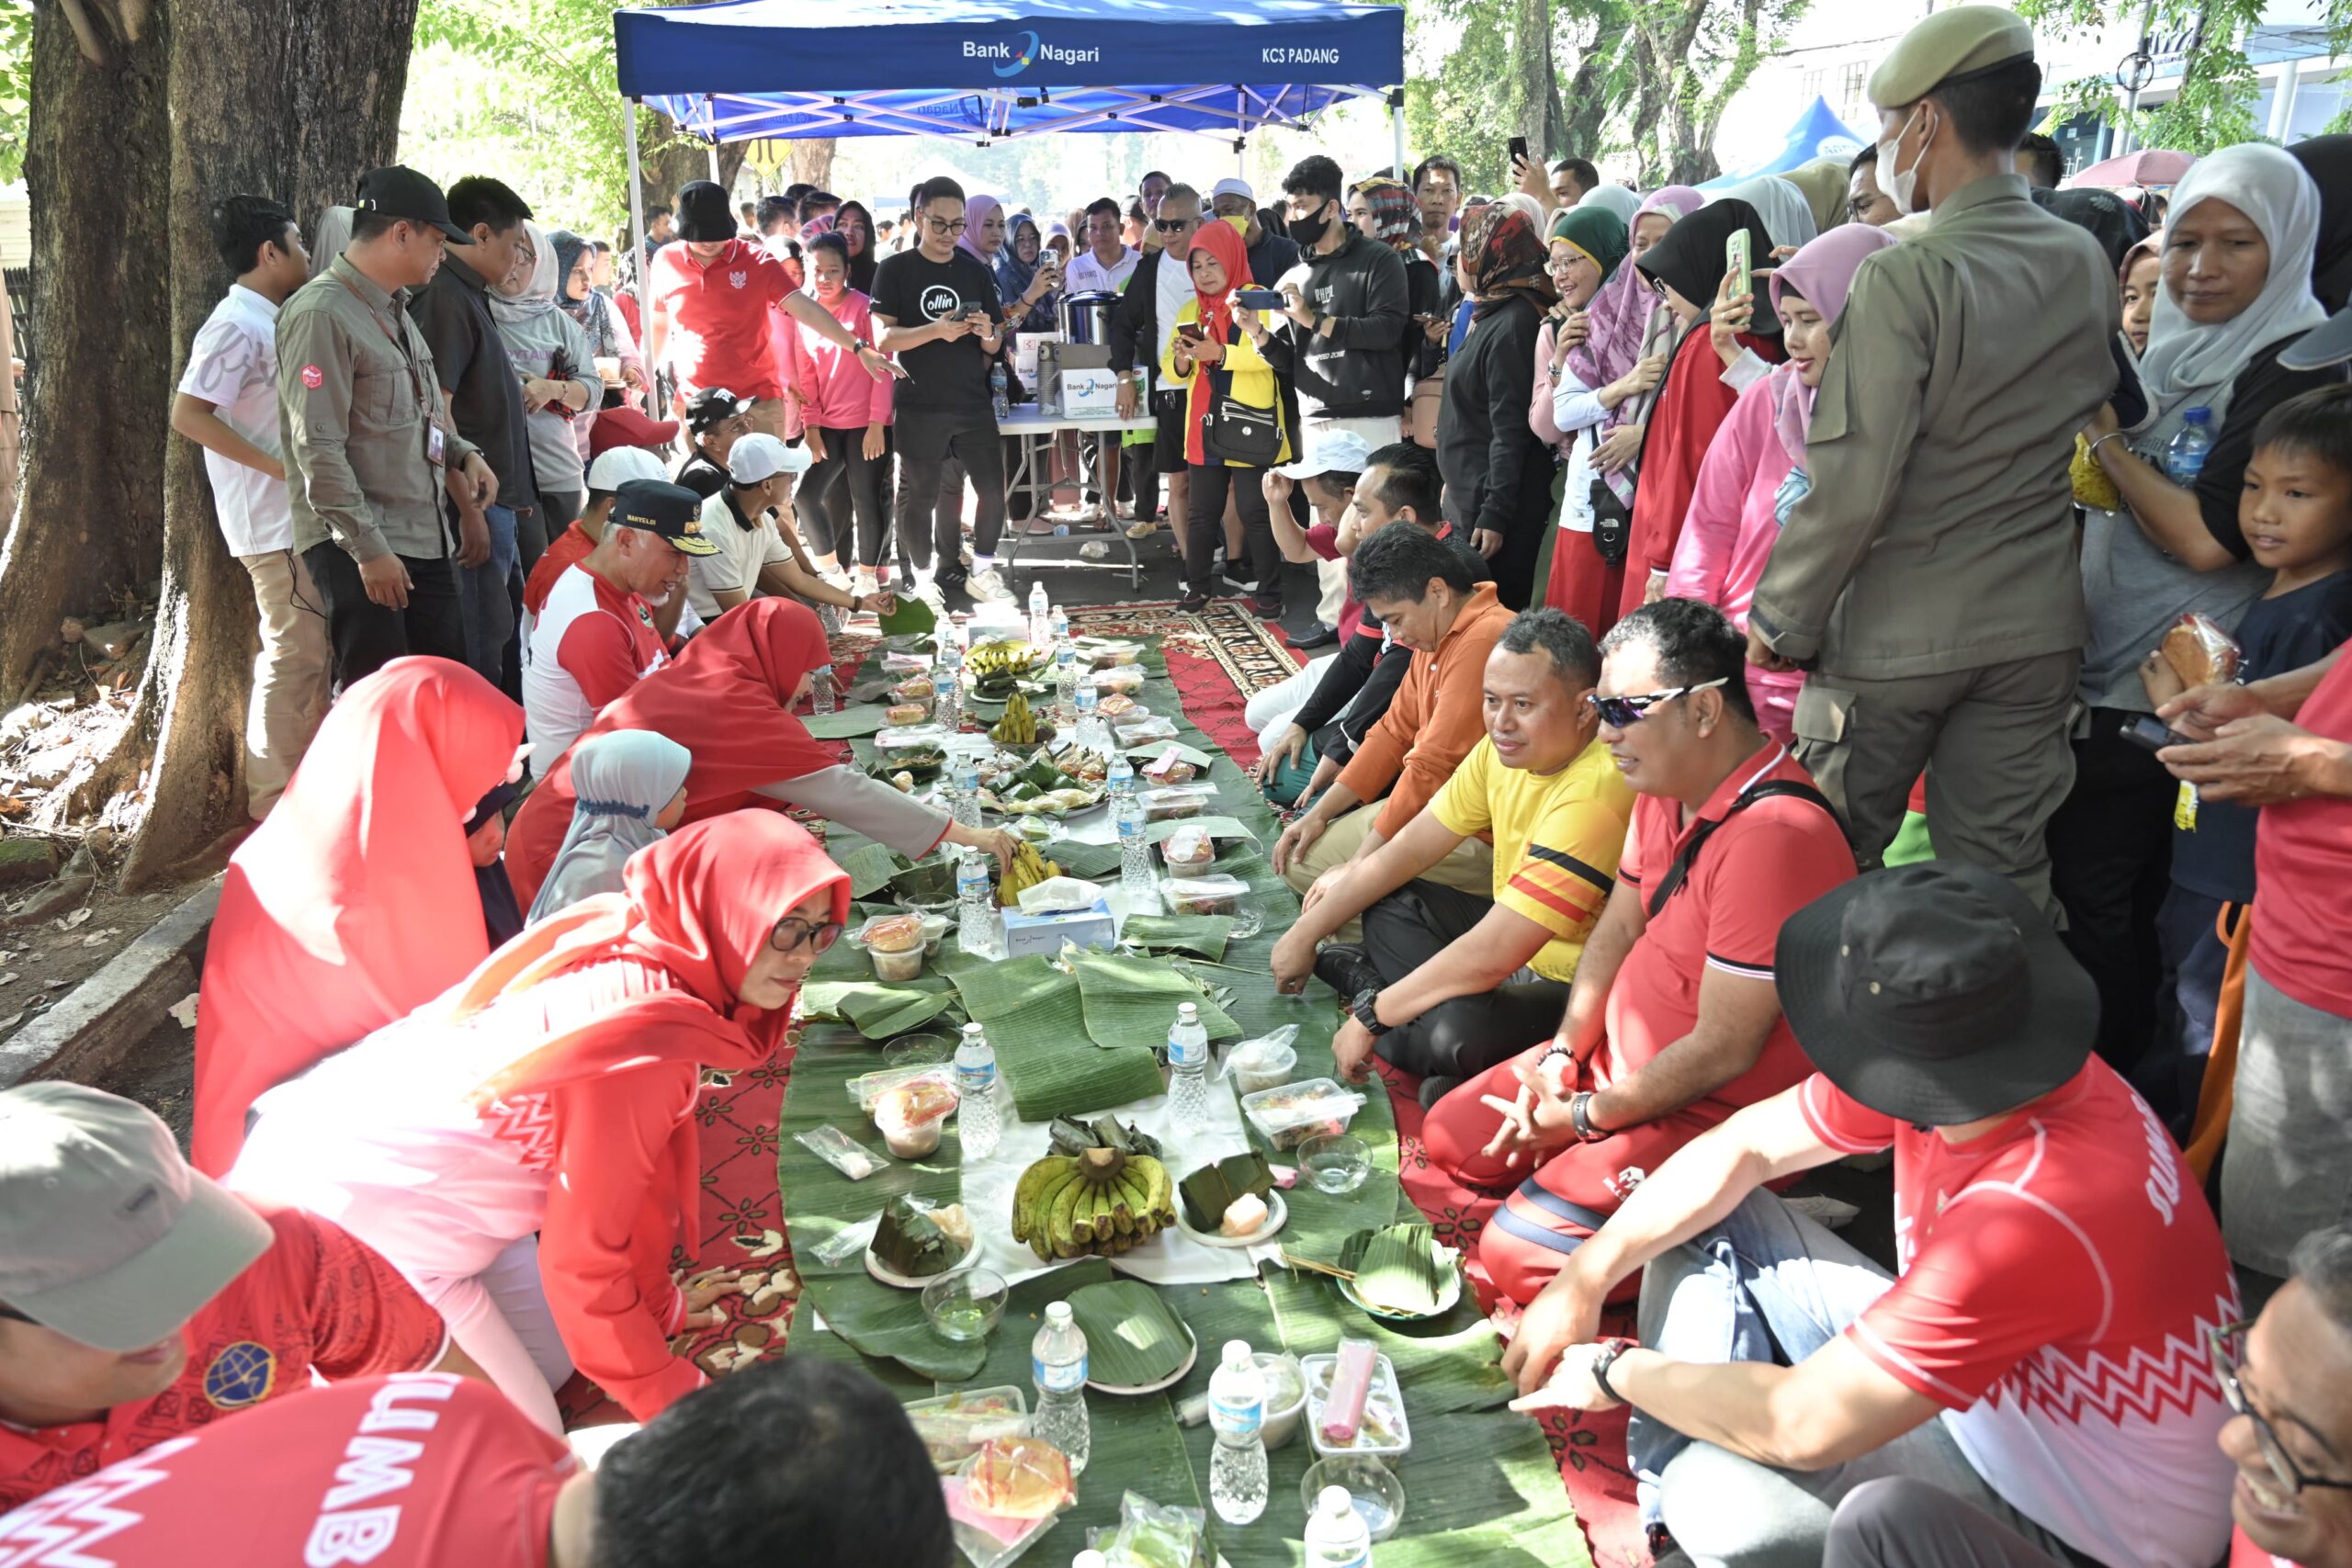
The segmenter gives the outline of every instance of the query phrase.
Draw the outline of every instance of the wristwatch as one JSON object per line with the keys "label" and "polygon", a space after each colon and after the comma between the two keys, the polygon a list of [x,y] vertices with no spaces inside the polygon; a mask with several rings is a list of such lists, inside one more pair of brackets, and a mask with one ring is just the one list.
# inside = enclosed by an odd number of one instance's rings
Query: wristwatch
{"label": "wristwatch", "polygon": [[1590,1373],[1598,1389],[1615,1404],[1623,1404],[1628,1402],[1610,1384],[1607,1371],[1625,1350],[1632,1348],[1632,1341],[1622,1337],[1612,1337],[1602,1342],[1589,1367]]}
{"label": "wristwatch", "polygon": [[1583,1143],[1597,1143],[1611,1135],[1611,1131],[1596,1128],[1589,1120],[1589,1106],[1596,1091],[1583,1090],[1572,1097],[1569,1103],[1570,1118],[1573,1131],[1577,1140]]}
{"label": "wristwatch", "polygon": [[1389,1032],[1391,1026],[1381,1021],[1376,1015],[1376,1004],[1379,993],[1376,989],[1368,987],[1357,995],[1351,1005],[1351,1011],[1357,1021],[1376,1038]]}

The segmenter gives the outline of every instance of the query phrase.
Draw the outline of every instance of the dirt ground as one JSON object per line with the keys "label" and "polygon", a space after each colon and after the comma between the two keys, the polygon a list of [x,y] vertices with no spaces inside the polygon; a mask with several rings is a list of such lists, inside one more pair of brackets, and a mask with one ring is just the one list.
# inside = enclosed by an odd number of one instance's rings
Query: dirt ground
{"label": "dirt ground", "polygon": [[87,897],[62,913],[24,926],[0,926],[0,1039],[5,1039],[54,1004],[188,896],[188,886],[166,886],[128,896],[107,890],[103,879]]}

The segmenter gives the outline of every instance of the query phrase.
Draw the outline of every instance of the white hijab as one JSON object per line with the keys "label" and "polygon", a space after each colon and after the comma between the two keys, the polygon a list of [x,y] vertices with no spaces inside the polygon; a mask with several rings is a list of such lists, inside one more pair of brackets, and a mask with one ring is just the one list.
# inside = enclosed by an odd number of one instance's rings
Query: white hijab
{"label": "white hijab", "polygon": [[1623,186],[1604,183],[1584,193],[1576,206],[1606,209],[1629,226],[1642,208],[1643,198],[1640,194]]}
{"label": "white hijab", "polygon": [[[1775,246],[1801,248],[1818,236],[1810,199],[1793,184],[1779,175],[1764,175],[1708,194],[1709,203],[1734,198],[1747,201],[1757,212]],[[1751,265],[1761,266],[1770,265],[1767,258],[1751,258]]]}
{"label": "white hijab", "polygon": [[546,230],[532,220],[524,220],[536,257],[527,283],[512,296],[494,287],[488,292],[492,317],[503,324],[522,324],[556,310],[556,257]]}
{"label": "white hijab", "polygon": [[622,871],[631,855],[666,836],[652,821],[684,785],[692,763],[692,754],[682,745],[652,731],[616,730],[582,740],[570,754],[576,810],[557,856],[526,919],[534,923],[595,894],[622,891]]}
{"label": "white hijab", "polygon": [[2309,331],[2327,315],[2312,292],[2311,274],[2321,214],[2319,188],[2301,164],[2284,151],[2266,144],[2245,143],[2226,148],[2199,160],[2174,190],[2169,220],[2174,226],[2207,198],[2222,200],[2245,215],[2262,233],[2269,248],[2269,271],[2261,291],[2245,310],[2226,321],[2200,324],[2189,321],[2172,298],[2169,288],[2160,288],[2154,302],[2148,345],[2138,372],[2150,401],[2152,423],[2164,412],[2227,385],[2250,366],[2262,349]]}
{"label": "white hijab", "polygon": [[346,248],[351,240],[355,209],[347,206],[336,205],[322,209],[317,230],[310,247],[310,276],[314,278],[323,272],[333,259]]}

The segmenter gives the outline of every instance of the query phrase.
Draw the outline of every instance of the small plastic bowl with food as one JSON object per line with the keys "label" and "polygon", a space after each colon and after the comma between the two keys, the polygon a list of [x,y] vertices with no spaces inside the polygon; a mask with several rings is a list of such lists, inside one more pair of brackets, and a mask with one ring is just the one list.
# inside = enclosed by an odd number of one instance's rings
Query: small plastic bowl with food
{"label": "small plastic bowl with food", "polygon": [[956,1043],[945,1035],[928,1032],[914,1032],[898,1037],[890,1042],[884,1051],[885,1064],[891,1068],[935,1066],[952,1062]]}
{"label": "small plastic bowl with food", "polygon": [[1095,671],[1091,682],[1099,693],[1130,694],[1143,686],[1148,677],[1143,670],[1134,665],[1117,665]]}
{"label": "small plastic bowl with food", "polygon": [[931,1078],[914,1080],[884,1091],[873,1104],[872,1117],[892,1156],[903,1159],[923,1158],[934,1153],[939,1147],[945,1121],[956,1110],[959,1099],[954,1088]]}
{"label": "small plastic bowl with food", "polygon": [[1216,803],[1216,792],[1211,785],[1191,784],[1145,789],[1139,795],[1148,823],[1183,819],[1205,814]]}
{"label": "small plastic bowl with food", "polygon": [[1295,1072],[1297,1057],[1295,1046],[1270,1036],[1235,1046],[1225,1059],[1238,1092],[1248,1096],[1286,1085]]}
{"label": "small plastic bowl with food", "polygon": [[1179,877],[1196,877],[1206,874],[1214,864],[1217,853],[1214,838],[1204,828],[1185,826],[1177,829],[1162,841],[1161,850],[1163,859],[1170,874]]}
{"label": "small plastic bowl with food", "polygon": [[1366,1103],[1363,1096],[1325,1077],[1243,1096],[1240,1102],[1244,1115],[1278,1152],[1296,1149],[1320,1135],[1345,1134],[1355,1114]]}
{"label": "small plastic bowl with food", "polygon": [[961,1344],[983,1340],[1002,1318],[1009,1296],[1009,1287],[1002,1276],[986,1268],[974,1268],[933,1280],[922,1292],[921,1302],[927,1320],[941,1337]]}
{"label": "small plastic bowl with food", "polygon": [[1249,884],[1227,874],[1198,877],[1171,877],[1163,884],[1162,892],[1167,911],[1172,914],[1239,916],[1242,912],[1242,899],[1250,891]]}
{"label": "small plastic bowl with food", "polygon": [[925,917],[918,912],[869,919],[859,930],[856,939],[866,948],[877,979],[891,983],[911,981],[922,973],[926,946]]}

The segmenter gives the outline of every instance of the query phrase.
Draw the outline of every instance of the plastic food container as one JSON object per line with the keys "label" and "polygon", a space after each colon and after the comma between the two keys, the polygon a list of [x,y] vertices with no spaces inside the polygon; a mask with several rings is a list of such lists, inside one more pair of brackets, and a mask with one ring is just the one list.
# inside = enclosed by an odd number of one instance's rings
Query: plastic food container
{"label": "plastic food container", "polygon": [[1288,1083],[1296,1067],[1295,1048],[1285,1044],[1258,1051],[1248,1055],[1229,1058],[1228,1066],[1239,1093],[1248,1096],[1277,1089]]}
{"label": "plastic food container", "polygon": [[1289,1151],[1312,1137],[1344,1132],[1364,1102],[1363,1095],[1347,1089],[1328,1077],[1294,1084],[1287,1084],[1243,1096],[1239,1103],[1249,1122],[1278,1151]]}
{"label": "plastic food container", "polygon": [[953,733],[944,726],[934,723],[920,723],[910,726],[887,727],[876,732],[874,738],[876,748],[888,750],[922,746],[944,750]]}
{"label": "plastic food container", "polygon": [[1215,788],[1200,785],[1172,785],[1142,790],[1139,797],[1145,808],[1147,822],[1158,822],[1196,817],[1204,813],[1216,802]]}
{"label": "plastic food container", "polygon": [[867,948],[877,979],[887,982],[910,981],[922,973],[926,946],[924,918],[919,913],[870,919],[858,933]]}
{"label": "plastic food container", "polygon": [[[1304,1417],[1306,1405],[1305,1376],[1295,1357],[1283,1353],[1260,1352],[1252,1356],[1264,1381],[1267,1395],[1263,1411],[1261,1436],[1268,1450],[1279,1450],[1295,1439]],[[1290,1397],[1278,1404],[1277,1395],[1287,1393]]]}
{"label": "plastic food container", "polygon": [[956,1470],[983,1443],[993,1438],[1028,1435],[1027,1390],[1005,1385],[964,1391],[907,1404],[905,1410],[929,1451],[935,1469],[944,1473]]}
{"label": "plastic food container", "polygon": [[1198,828],[1180,828],[1161,842],[1162,857],[1171,874],[1180,877],[1194,877],[1205,873],[1214,865],[1216,851],[1213,836]]}
{"label": "plastic food container", "polygon": [[[1226,874],[1194,878],[1171,877],[1163,885],[1163,900],[1169,913],[1177,914],[1238,916],[1241,911],[1240,900],[1250,891],[1246,882]],[[1255,933],[1237,931],[1236,937]]]}
{"label": "plastic food container", "polygon": [[1330,1443],[1322,1433],[1322,1414],[1338,1359],[1333,1354],[1303,1357],[1300,1365],[1306,1384],[1306,1425],[1311,1446],[1319,1456],[1340,1454],[1355,1457],[1396,1458],[1411,1450],[1409,1425],[1392,1364],[1386,1355],[1375,1355],[1368,1399],[1355,1441],[1344,1444]]}

